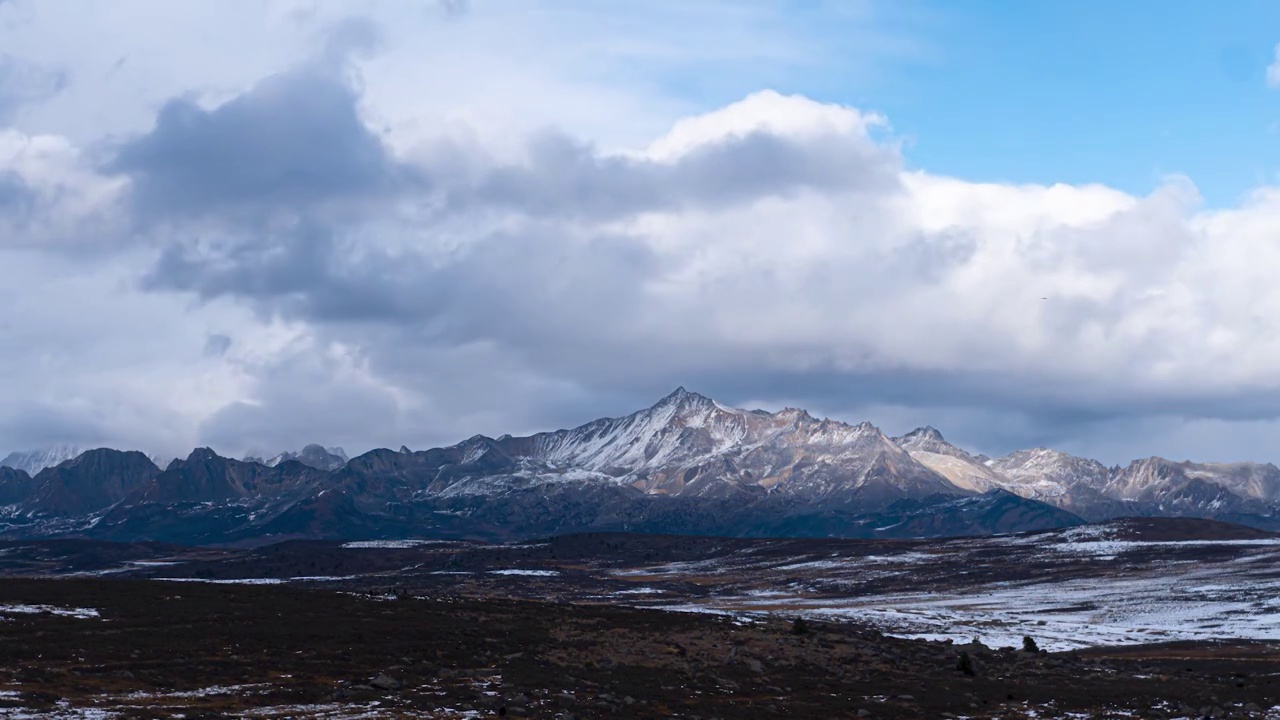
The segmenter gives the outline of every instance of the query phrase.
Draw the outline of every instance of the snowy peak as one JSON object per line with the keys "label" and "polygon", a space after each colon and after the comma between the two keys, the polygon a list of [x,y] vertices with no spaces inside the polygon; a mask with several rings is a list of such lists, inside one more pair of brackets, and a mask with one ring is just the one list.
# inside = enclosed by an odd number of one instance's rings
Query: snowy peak
{"label": "snowy peak", "polygon": [[1196,463],[1188,461],[1178,462],[1159,457],[1137,460],[1115,473],[1107,487],[1108,494],[1128,500],[1158,500],[1174,489],[1193,483],[1206,483],[1236,495],[1242,499],[1274,502],[1280,498],[1280,470],[1274,465],[1242,462],[1238,463]]}
{"label": "snowy peak", "polygon": [[1234,493],[1246,498],[1274,502],[1280,499],[1280,469],[1270,463],[1261,464],[1249,462],[1229,463],[1189,463],[1183,463],[1183,471],[1189,478],[1206,480],[1224,487]]}
{"label": "snowy peak", "polygon": [[663,464],[689,455],[704,455],[727,449],[750,435],[750,424],[766,422],[757,416],[747,417],[745,413],[722,406],[708,398],[680,387],[650,407],[623,417],[602,419],[571,429],[535,435],[529,438],[510,438],[500,443],[512,453],[551,463],[556,466],[571,465],[615,475]]}
{"label": "snowy peak", "polygon": [[[810,500],[851,497],[873,476],[875,484],[899,488],[883,495],[960,494],[964,492],[919,463],[869,422],[852,425],[828,419],[818,420],[802,409],[789,408],[773,413],[732,409],[700,394],[680,388],[650,407],[623,417],[599,420],[576,428],[522,438],[494,441],[514,464],[537,465],[553,473],[591,472],[604,481],[630,486],[650,494],[731,494],[745,492],[781,492]],[[473,440],[460,446],[470,460]]]}
{"label": "snowy peak", "polygon": [[1059,498],[1071,494],[1076,487],[1095,491],[1101,489],[1109,482],[1111,473],[1105,466],[1095,460],[1073,456],[1067,453],[1042,447],[1026,450],[1020,450],[1000,458],[988,460],[986,465],[1004,477],[1008,482],[1006,489],[1026,497],[1041,499]]}
{"label": "snowy peak", "polygon": [[985,492],[995,489],[1004,489],[1006,484],[1001,476],[969,453],[947,442],[939,431],[931,426],[924,426],[892,440],[906,450],[913,458],[959,487],[974,492]]}
{"label": "snowy peak", "polygon": [[62,463],[75,458],[83,453],[83,449],[74,445],[57,445],[34,450],[12,452],[0,461],[0,466],[21,470],[32,476],[47,468],[56,466]]}
{"label": "snowy peak", "polygon": [[320,470],[335,470],[343,466],[349,461],[349,457],[341,447],[326,447],[315,443],[304,446],[301,451],[295,452],[286,451],[267,460],[263,463],[269,467],[275,467],[284,462],[292,460]]}
{"label": "snowy peak", "polygon": [[681,385],[653,405],[650,409],[657,409],[667,407],[683,407],[690,408],[719,406],[714,400],[706,396],[688,390]]}
{"label": "snowy peak", "polygon": [[948,443],[939,431],[931,426],[925,426],[914,430],[902,436],[893,438],[894,442],[909,452],[922,451],[968,458],[969,454]]}
{"label": "snowy peak", "polygon": [[1133,461],[1110,479],[1106,486],[1107,495],[1127,500],[1141,500],[1152,499],[1162,490],[1174,484],[1182,484],[1187,479],[1179,464],[1155,456]]}
{"label": "snowy peak", "polygon": [[898,439],[901,440],[909,440],[919,442],[945,442],[943,435],[936,428],[927,425],[915,429]]}

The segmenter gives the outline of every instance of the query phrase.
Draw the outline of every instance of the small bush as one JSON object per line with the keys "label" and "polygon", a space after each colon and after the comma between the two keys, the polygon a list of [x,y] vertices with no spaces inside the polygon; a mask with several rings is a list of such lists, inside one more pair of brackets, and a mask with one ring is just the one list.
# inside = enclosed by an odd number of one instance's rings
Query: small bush
{"label": "small bush", "polygon": [[1024,636],[1022,643],[1022,650],[1031,653],[1038,653],[1040,650],[1035,640],[1029,636]]}
{"label": "small bush", "polygon": [[792,634],[799,635],[803,635],[810,632],[809,626],[803,618],[795,618],[793,621],[791,630]]}

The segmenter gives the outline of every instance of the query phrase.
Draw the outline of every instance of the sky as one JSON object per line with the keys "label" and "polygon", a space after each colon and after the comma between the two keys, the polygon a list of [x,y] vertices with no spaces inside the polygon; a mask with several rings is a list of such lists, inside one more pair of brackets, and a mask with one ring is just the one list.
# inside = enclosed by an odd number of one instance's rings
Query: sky
{"label": "sky", "polygon": [[958,445],[992,455],[1044,445],[1118,464],[1136,458],[1280,461],[1280,5],[1264,2],[931,2],[503,0],[0,0],[0,453],[59,444],[126,447],[170,457],[204,445],[228,455],[266,455],[316,442],[349,450],[449,445],[477,433],[522,435],[645,408],[679,385],[739,407],[796,407],[850,422],[869,420],[894,435],[928,423]]}

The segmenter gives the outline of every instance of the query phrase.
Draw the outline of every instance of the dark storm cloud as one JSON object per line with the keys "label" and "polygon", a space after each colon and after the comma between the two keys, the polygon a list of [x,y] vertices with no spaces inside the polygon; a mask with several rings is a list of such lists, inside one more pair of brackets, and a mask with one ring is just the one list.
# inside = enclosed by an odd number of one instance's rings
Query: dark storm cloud
{"label": "dark storm cloud", "polygon": [[[496,234],[474,242],[445,264],[431,263],[415,254],[393,254],[375,247],[360,247],[354,239],[339,237],[334,229],[304,223],[285,232],[266,232],[212,246],[176,243],[169,245],[143,282],[144,289],[189,292],[207,301],[227,296],[249,301],[264,313],[317,323],[368,322],[401,326],[418,341],[434,344],[492,341],[511,346],[542,342],[553,336],[563,349],[577,345],[575,338],[607,312],[618,322],[627,316],[642,276],[652,273],[655,260],[642,246],[622,238],[604,237],[568,247],[556,233]],[[610,334],[601,327],[600,337]]]}
{"label": "dark storm cloud", "polygon": [[[0,414],[0,435],[4,440],[9,450],[43,447],[62,443],[78,445],[83,447],[100,445],[114,438],[103,417],[85,413],[83,407],[57,407],[38,401],[33,401],[5,407]],[[0,451],[1,457],[8,451]]]}
{"label": "dark storm cloud", "polygon": [[796,140],[761,131],[706,144],[670,162],[600,154],[593,148],[555,133],[545,133],[528,144],[528,165],[495,168],[476,186],[450,192],[453,209],[460,212],[479,206],[492,205],[511,207],[536,216],[558,216],[606,219],[653,211],[668,211],[688,208],[717,209],[769,196],[790,196],[802,190],[888,192],[898,188],[897,159],[892,153],[869,144],[836,137],[822,142]]}
{"label": "dark storm cloud", "polygon": [[420,318],[432,308],[425,301],[431,291],[431,273],[414,257],[399,259],[373,248],[357,256],[326,227],[308,222],[283,231],[258,230],[247,238],[238,235],[212,247],[174,242],[168,245],[141,284],[146,290],[191,292],[205,300],[229,296],[249,300],[269,315],[276,314],[315,322],[408,321]]}
{"label": "dark storm cloud", "polygon": [[124,174],[133,179],[136,208],[144,218],[203,215],[223,210],[301,208],[325,201],[376,196],[394,192],[422,180],[414,172],[392,159],[380,139],[359,118],[356,93],[341,76],[321,67],[306,67],[265,79],[247,92],[209,111],[188,99],[173,99],[162,108],[150,133],[121,144],[105,168],[108,172]]}

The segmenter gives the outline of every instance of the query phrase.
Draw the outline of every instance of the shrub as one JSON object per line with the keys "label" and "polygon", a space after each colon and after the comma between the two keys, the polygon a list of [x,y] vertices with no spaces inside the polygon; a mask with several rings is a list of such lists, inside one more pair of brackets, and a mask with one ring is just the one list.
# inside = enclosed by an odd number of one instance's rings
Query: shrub
{"label": "shrub", "polygon": [[1022,650],[1031,653],[1038,653],[1040,650],[1035,640],[1029,636],[1024,636],[1022,643]]}

